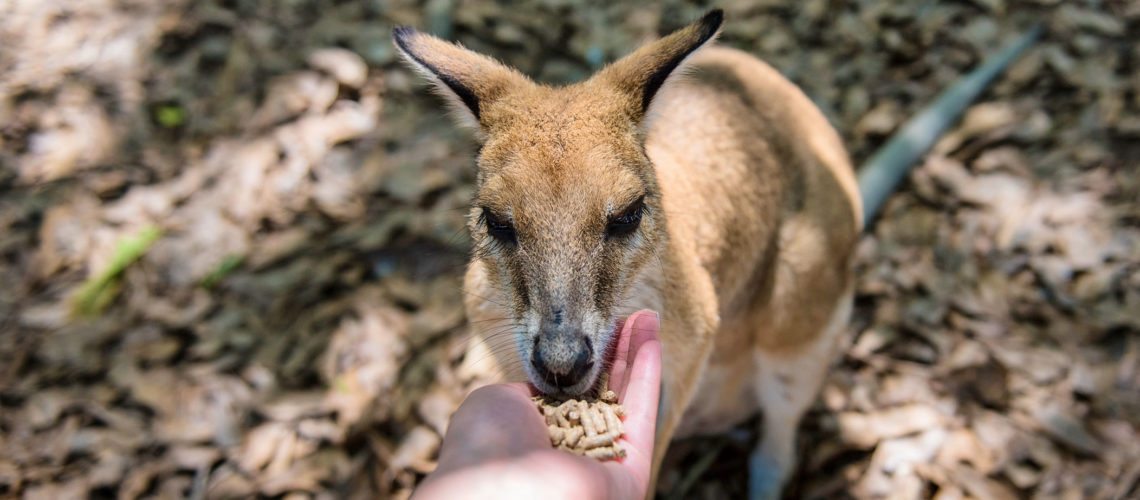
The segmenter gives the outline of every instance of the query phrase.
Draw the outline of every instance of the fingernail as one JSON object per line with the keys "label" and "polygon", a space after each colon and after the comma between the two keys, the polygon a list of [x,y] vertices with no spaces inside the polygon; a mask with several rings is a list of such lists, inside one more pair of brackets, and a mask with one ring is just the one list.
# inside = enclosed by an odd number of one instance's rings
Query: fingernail
{"label": "fingernail", "polygon": [[[658,312],[651,310],[645,310],[645,313],[639,315],[636,321],[639,329],[647,330],[651,328],[657,330],[660,326],[660,316]],[[642,323],[647,320],[650,324]]]}

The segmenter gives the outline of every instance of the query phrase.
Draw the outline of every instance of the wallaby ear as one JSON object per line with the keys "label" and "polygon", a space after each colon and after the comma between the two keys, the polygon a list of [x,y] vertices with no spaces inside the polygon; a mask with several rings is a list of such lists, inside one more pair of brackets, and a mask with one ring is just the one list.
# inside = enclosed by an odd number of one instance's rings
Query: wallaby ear
{"label": "wallaby ear", "polygon": [[406,26],[398,26],[393,31],[393,40],[401,55],[422,74],[433,82],[439,93],[445,97],[454,109],[461,123],[483,131],[486,126],[483,112],[491,103],[518,88],[533,85],[524,75],[488,57]]}
{"label": "wallaby ear", "polygon": [[638,122],[644,118],[654,97],[670,75],[676,71],[688,56],[715,38],[723,22],[723,10],[715,9],[706,14],[699,20],[635,51],[602,70],[596,78],[613,86],[631,98],[631,111]]}

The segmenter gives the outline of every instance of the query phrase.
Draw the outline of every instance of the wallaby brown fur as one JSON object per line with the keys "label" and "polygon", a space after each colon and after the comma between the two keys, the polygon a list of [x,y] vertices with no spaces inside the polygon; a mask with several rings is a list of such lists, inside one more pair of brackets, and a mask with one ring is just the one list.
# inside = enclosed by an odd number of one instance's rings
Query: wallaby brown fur
{"label": "wallaby brown fur", "polygon": [[563,87],[540,85],[489,58],[407,28],[397,29],[395,38],[403,55],[433,80],[482,139],[470,228],[476,246],[465,278],[466,306],[475,338],[467,361],[498,379],[527,379],[544,392],[579,394],[595,387],[618,319],[644,307],[661,312],[663,388],[654,474],[671,438],[694,433],[724,431],[762,408],[766,430],[751,463],[751,496],[777,498],[795,463],[795,431],[803,413],[816,396],[852,307],[852,252],[861,228],[862,212],[852,168],[838,135],[808,98],[775,70],[743,51],[707,46],[720,28],[722,14],[715,10],[697,22],[641,48],[583,82]]}

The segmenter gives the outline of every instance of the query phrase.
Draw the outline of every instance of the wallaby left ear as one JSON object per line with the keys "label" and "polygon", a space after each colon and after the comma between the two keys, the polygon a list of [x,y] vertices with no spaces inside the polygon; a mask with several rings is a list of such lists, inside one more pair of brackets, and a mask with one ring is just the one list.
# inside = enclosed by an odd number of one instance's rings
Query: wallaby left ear
{"label": "wallaby left ear", "polygon": [[393,31],[393,40],[401,55],[418,70],[432,81],[437,89],[452,105],[461,123],[482,130],[486,128],[484,111],[494,102],[513,90],[533,85],[524,75],[488,57],[406,26],[398,26]]}
{"label": "wallaby left ear", "polygon": [[723,22],[723,10],[715,9],[706,14],[698,21],[676,31],[663,38],[642,47],[602,70],[595,78],[614,86],[620,91],[632,99],[631,105],[634,118],[639,121],[645,116],[652,100],[670,75],[695,51],[715,38]]}

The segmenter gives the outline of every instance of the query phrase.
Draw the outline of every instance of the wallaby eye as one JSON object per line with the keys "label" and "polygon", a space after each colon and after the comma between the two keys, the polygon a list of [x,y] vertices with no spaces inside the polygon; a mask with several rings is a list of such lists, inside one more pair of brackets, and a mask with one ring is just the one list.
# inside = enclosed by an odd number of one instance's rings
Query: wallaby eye
{"label": "wallaby eye", "polygon": [[644,195],[616,216],[611,218],[606,227],[606,234],[607,238],[621,237],[630,235],[639,227],[644,210]]}
{"label": "wallaby eye", "polygon": [[482,217],[486,226],[488,234],[500,242],[505,243],[513,244],[517,242],[515,230],[510,223],[498,217],[488,209],[484,207]]}

